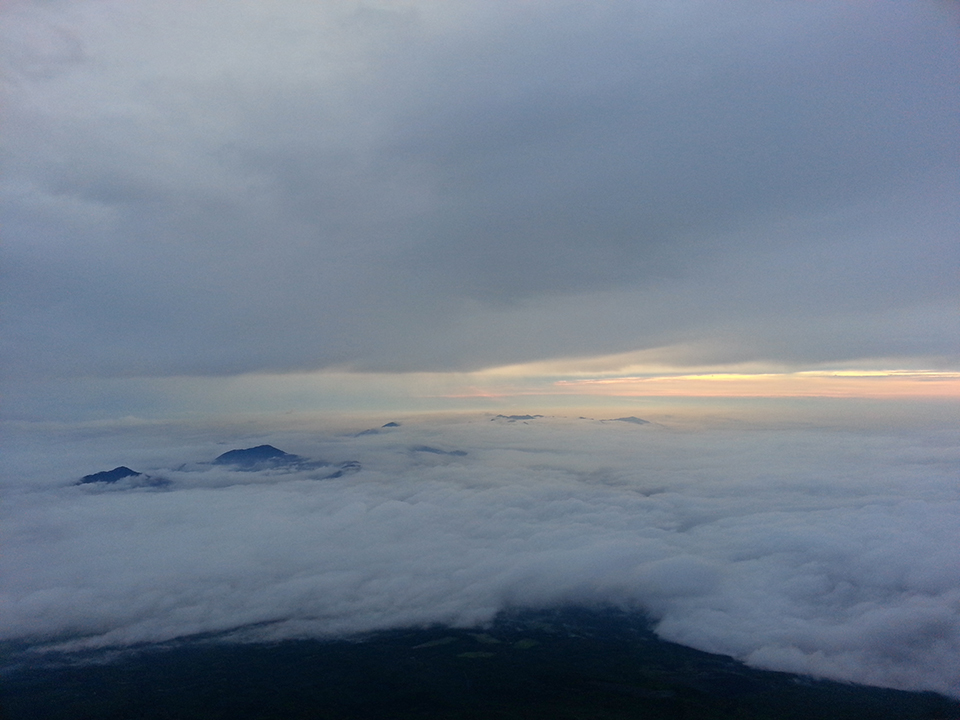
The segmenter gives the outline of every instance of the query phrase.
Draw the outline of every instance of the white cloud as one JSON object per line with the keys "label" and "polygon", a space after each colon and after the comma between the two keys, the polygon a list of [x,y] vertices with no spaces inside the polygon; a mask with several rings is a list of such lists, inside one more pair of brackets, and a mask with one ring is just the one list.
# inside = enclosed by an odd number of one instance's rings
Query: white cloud
{"label": "white cloud", "polygon": [[[611,602],[642,609],[656,619],[661,636],[707,650],[732,654],[758,666],[960,696],[960,587],[954,570],[960,562],[960,499],[956,487],[956,442],[933,422],[837,426],[730,422],[697,427],[658,423],[642,425],[551,418],[513,423],[452,416],[361,436],[309,429],[272,433],[264,426],[249,425],[242,446],[270,442],[290,452],[336,462],[358,458],[365,470],[349,477],[321,481],[299,474],[232,472],[217,466],[172,471],[179,461],[210,460],[228,447],[211,442],[218,428],[179,428],[184,450],[150,439],[146,427],[116,438],[113,452],[156,462],[124,463],[172,481],[168,488],[112,491],[64,485],[71,476],[7,483],[3,512],[2,637],[55,640],[83,645],[121,645],[266,623],[253,637],[321,635],[417,624],[484,622],[505,606]],[[415,450],[423,445],[467,455],[445,455]],[[86,466],[71,471],[76,477],[103,468]],[[109,436],[92,441],[100,449],[111,446]]]}

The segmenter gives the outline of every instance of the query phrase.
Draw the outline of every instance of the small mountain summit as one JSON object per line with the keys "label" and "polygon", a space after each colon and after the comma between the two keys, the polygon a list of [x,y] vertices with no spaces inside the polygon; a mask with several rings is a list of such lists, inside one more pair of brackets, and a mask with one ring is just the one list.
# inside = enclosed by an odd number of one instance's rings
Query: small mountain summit
{"label": "small mountain summit", "polygon": [[[271,445],[261,445],[250,448],[231,450],[219,456],[213,461],[214,465],[230,466],[233,470],[246,471],[257,471],[281,469],[288,472],[301,471],[316,471],[322,468],[330,468],[331,463],[321,460],[312,460],[295,454],[287,453]],[[332,479],[357,472],[362,468],[358,461],[347,461],[336,466],[334,471],[318,479]]]}
{"label": "small mountain summit", "polygon": [[339,465],[337,470],[328,475],[325,476],[321,479],[335,479],[340,478],[346,475],[353,474],[361,470],[361,464],[357,461],[347,461]]}
{"label": "small mountain summit", "polygon": [[125,478],[132,477],[141,477],[142,473],[137,472],[125,466],[120,466],[108,471],[103,471],[84,476],[77,484],[104,483],[115,483]]}
{"label": "small mountain summit", "polygon": [[153,476],[135,471],[125,466],[120,466],[108,471],[103,471],[84,476],[74,485],[87,485],[99,489],[112,489],[151,488],[157,489],[169,486],[170,481],[165,478]]}
{"label": "small mountain summit", "polygon": [[270,445],[262,445],[244,449],[235,449],[222,454],[214,460],[212,464],[238,466],[244,469],[261,469],[271,467],[277,467],[298,464],[304,461],[302,457],[282,451]]}
{"label": "small mountain summit", "polygon": [[392,421],[383,425],[379,428],[372,428],[364,430],[356,434],[357,437],[369,435],[378,435],[385,431],[389,431],[394,428],[400,427],[400,423]]}
{"label": "small mountain summit", "polygon": [[613,422],[615,421],[624,422],[641,425],[644,424],[650,424],[650,421],[638,418],[634,416],[627,417],[616,418],[612,419],[603,421],[606,422]]}
{"label": "small mountain summit", "polygon": [[438,454],[437,455],[461,456],[465,456],[469,453],[463,450],[444,450],[430,446],[422,445],[410,447],[411,452]]}

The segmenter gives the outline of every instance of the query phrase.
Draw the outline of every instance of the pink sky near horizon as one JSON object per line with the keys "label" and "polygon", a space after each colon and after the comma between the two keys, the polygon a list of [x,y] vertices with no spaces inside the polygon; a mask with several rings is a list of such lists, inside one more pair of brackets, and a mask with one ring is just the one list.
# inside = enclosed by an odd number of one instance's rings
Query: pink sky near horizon
{"label": "pink sky near horizon", "polygon": [[528,395],[551,396],[633,397],[774,398],[808,397],[864,399],[960,399],[960,373],[947,371],[844,371],[667,374],[614,377],[582,377],[555,379],[547,383],[528,377],[489,383],[470,383],[465,392],[450,392],[446,397],[503,398]]}

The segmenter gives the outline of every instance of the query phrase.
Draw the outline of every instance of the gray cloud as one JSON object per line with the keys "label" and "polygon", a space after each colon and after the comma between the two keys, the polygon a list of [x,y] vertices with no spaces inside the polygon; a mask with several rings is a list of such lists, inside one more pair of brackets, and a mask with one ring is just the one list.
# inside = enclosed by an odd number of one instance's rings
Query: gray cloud
{"label": "gray cloud", "polygon": [[[250,422],[231,444],[217,444],[218,427],[184,425],[71,428],[41,434],[62,467],[59,471],[25,472],[4,487],[0,636],[69,646],[122,646],[265,623],[244,636],[252,639],[326,635],[430,623],[480,624],[505,607],[613,603],[649,612],[662,637],[748,660],[758,666],[909,689],[928,689],[960,697],[960,624],[958,620],[956,451],[952,435],[921,411],[913,419],[803,423],[791,414],[755,425],[740,419],[687,425],[676,420],[643,425],[551,418],[511,423],[476,416],[410,421],[378,434],[356,436],[359,425],[332,433],[302,423],[296,433]],[[362,461],[364,470],[347,478],[318,481],[308,473],[234,472],[221,466],[200,466],[231,447],[267,442],[306,457]],[[122,463],[172,481],[163,488],[115,489],[67,485],[98,466]],[[467,453],[451,455],[415,451],[424,445]],[[86,464],[76,466],[66,449],[75,446]]]}
{"label": "gray cloud", "polygon": [[753,3],[615,3],[570,7],[474,4],[383,6],[354,3],[243,5],[226,16],[217,4],[19,3],[5,5],[5,264],[5,351],[12,376],[218,374],[344,366],[384,370],[472,368],[542,358],[627,351],[673,343],[727,348],[719,357],[800,362],[901,355],[946,356],[956,351],[949,334],[917,317],[949,317],[957,285],[944,271],[955,261],[957,114],[955,16],[941,4]]}

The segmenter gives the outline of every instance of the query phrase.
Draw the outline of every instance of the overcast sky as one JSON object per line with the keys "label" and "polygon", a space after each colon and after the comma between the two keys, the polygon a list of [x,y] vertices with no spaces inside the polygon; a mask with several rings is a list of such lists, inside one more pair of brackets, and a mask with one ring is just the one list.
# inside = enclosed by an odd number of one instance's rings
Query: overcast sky
{"label": "overcast sky", "polygon": [[474,370],[519,363],[648,351],[674,366],[754,362],[796,368],[854,361],[942,369],[956,366],[960,199],[960,52],[956,6],[945,2],[592,2],[183,2],[12,0],[0,8],[3,73],[3,345],[8,383],[42,383],[65,378],[203,376],[339,369],[386,372]]}

